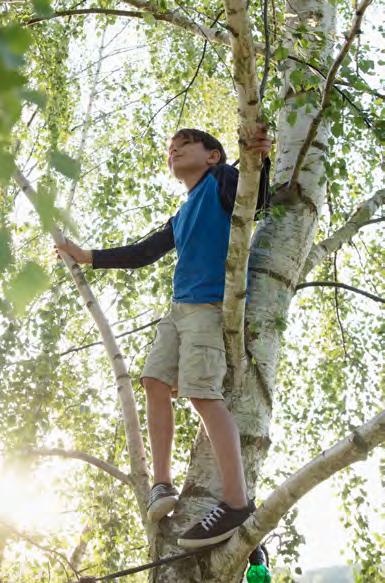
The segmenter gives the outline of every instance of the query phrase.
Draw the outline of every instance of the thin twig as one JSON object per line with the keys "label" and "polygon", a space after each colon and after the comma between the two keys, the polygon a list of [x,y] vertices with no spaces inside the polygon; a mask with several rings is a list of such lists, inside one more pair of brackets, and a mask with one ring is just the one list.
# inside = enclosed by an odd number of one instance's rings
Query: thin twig
{"label": "thin twig", "polygon": [[[340,89],[337,85],[342,83],[336,81],[333,86],[333,90],[340,94],[343,100],[347,101],[352,108],[357,112],[364,122],[367,127],[372,130],[374,129],[373,125],[371,121],[364,111],[357,105],[347,93]],[[288,60],[289,59],[300,64],[305,65],[316,72],[325,79],[327,78],[327,74],[319,67],[309,62],[303,60],[294,56],[288,56]]]}
{"label": "thin twig", "polygon": [[[84,156],[84,152],[83,152],[86,142],[90,125],[92,107],[96,92],[96,87],[101,69],[102,60],[104,48],[104,43],[107,27],[105,24],[102,35],[99,51],[96,69],[94,75],[86,111],[84,124],[82,130],[80,142],[78,149],[77,156],[76,155],[79,165],[80,165]],[[66,211],[69,211],[72,205],[79,180],[78,175],[72,179],[66,205]]]}
{"label": "thin twig", "polygon": [[207,46],[207,40],[205,40],[203,49],[201,57],[195,72],[187,87],[185,88],[184,92],[184,96],[181,109],[179,114],[177,123],[176,128],[176,132],[177,130],[182,117],[186,101],[188,92],[189,90],[192,86],[199,73],[201,67],[203,63],[205,57]]}
{"label": "thin twig", "polygon": [[377,191],[372,197],[360,204],[347,222],[340,228],[335,231],[332,235],[316,244],[313,245],[306,260],[302,275],[303,277],[326,257],[338,249],[345,243],[351,239],[371,218],[385,202],[385,189]]}
{"label": "thin twig", "polygon": [[264,0],[263,11],[264,30],[265,42],[265,54],[264,71],[263,76],[260,87],[260,101],[262,102],[264,95],[267,81],[269,72],[271,51],[270,48],[270,41],[268,19],[268,4],[269,0]]}
{"label": "thin twig", "polygon": [[[62,357],[68,354],[81,351],[98,345],[103,345],[102,341],[98,341],[81,346],[71,348],[57,355],[58,357]],[[157,319],[142,326],[115,336],[116,339],[135,333],[152,326],[156,325],[160,320],[160,318]]]}
{"label": "thin twig", "polygon": [[62,17],[69,16],[85,15],[92,14],[96,14],[129,17],[136,17],[142,18],[144,14],[137,11],[133,11],[119,10],[103,8],[85,8],[87,9],[64,10],[56,11],[52,14],[48,16],[34,17],[25,22],[25,25],[32,26],[38,23]]}
{"label": "thin twig", "polygon": [[[348,355],[346,345],[345,333],[343,327],[340,315],[339,301],[338,292],[338,286],[334,286],[334,296],[336,313],[338,324],[340,329],[345,359],[347,359]],[[334,278],[336,283],[338,283],[337,259],[338,250],[334,254],[333,260]]]}
{"label": "thin twig", "polygon": [[372,294],[371,293],[353,286],[339,282],[325,281],[312,281],[299,284],[295,287],[296,291],[306,288],[311,287],[330,287],[344,289],[364,296],[377,302],[385,304],[385,298]]}

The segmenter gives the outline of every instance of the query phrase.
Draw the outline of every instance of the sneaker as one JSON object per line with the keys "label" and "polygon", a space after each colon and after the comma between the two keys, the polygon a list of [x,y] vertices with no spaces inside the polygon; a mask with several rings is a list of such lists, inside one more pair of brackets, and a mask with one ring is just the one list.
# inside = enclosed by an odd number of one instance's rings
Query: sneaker
{"label": "sneaker", "polygon": [[246,507],[239,509],[232,508],[223,502],[213,508],[201,521],[186,532],[178,539],[178,544],[182,547],[188,549],[192,549],[216,544],[230,538],[241,524],[243,524],[255,509],[254,503],[251,500]]}
{"label": "sneaker", "polygon": [[179,494],[177,490],[170,484],[166,483],[158,483],[152,487],[149,498],[147,508],[147,517],[150,522],[156,522],[171,512],[174,508],[177,502]]}

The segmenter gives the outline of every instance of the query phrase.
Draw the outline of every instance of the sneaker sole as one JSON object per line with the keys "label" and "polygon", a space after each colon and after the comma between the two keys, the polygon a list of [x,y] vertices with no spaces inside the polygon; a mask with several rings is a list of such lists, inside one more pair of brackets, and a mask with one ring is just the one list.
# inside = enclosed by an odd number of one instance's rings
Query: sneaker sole
{"label": "sneaker sole", "polygon": [[176,496],[167,496],[169,497],[164,497],[154,502],[148,510],[147,513],[147,517],[150,522],[158,522],[162,518],[174,510],[178,499]]}
{"label": "sneaker sole", "polygon": [[177,542],[178,545],[183,548],[190,549],[198,548],[213,545],[219,543],[230,538],[237,530],[240,527],[238,526],[220,535],[206,539],[178,539]]}

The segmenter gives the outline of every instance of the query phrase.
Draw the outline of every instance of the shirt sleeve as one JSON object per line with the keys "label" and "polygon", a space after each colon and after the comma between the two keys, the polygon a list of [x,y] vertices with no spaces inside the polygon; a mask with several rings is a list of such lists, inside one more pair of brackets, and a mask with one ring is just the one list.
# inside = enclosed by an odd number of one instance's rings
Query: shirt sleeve
{"label": "shirt sleeve", "polygon": [[105,268],[124,268],[133,269],[142,267],[153,263],[175,247],[174,236],[170,218],[165,226],[160,230],[151,235],[147,236],[144,240],[138,243],[125,246],[101,250],[92,250],[92,265],[94,269]]}
{"label": "shirt sleeve", "polygon": [[[239,175],[239,171],[233,166],[227,165],[220,165],[214,169],[213,174],[218,181],[220,198],[222,206],[230,215],[233,211]],[[256,213],[261,210],[266,209],[270,207],[271,197],[269,182],[269,176],[271,163],[269,158],[265,158],[262,165],[259,190],[256,209]]]}

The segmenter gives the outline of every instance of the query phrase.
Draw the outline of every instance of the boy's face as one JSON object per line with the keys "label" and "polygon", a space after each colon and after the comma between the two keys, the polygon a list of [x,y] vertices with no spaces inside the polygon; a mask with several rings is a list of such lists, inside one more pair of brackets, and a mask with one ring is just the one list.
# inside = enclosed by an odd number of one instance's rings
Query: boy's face
{"label": "boy's face", "polygon": [[220,154],[219,150],[207,150],[204,146],[202,142],[193,142],[185,137],[179,136],[171,140],[168,152],[168,166],[175,177],[183,181],[189,176],[202,172],[202,174],[210,167],[218,164],[220,158]]}

